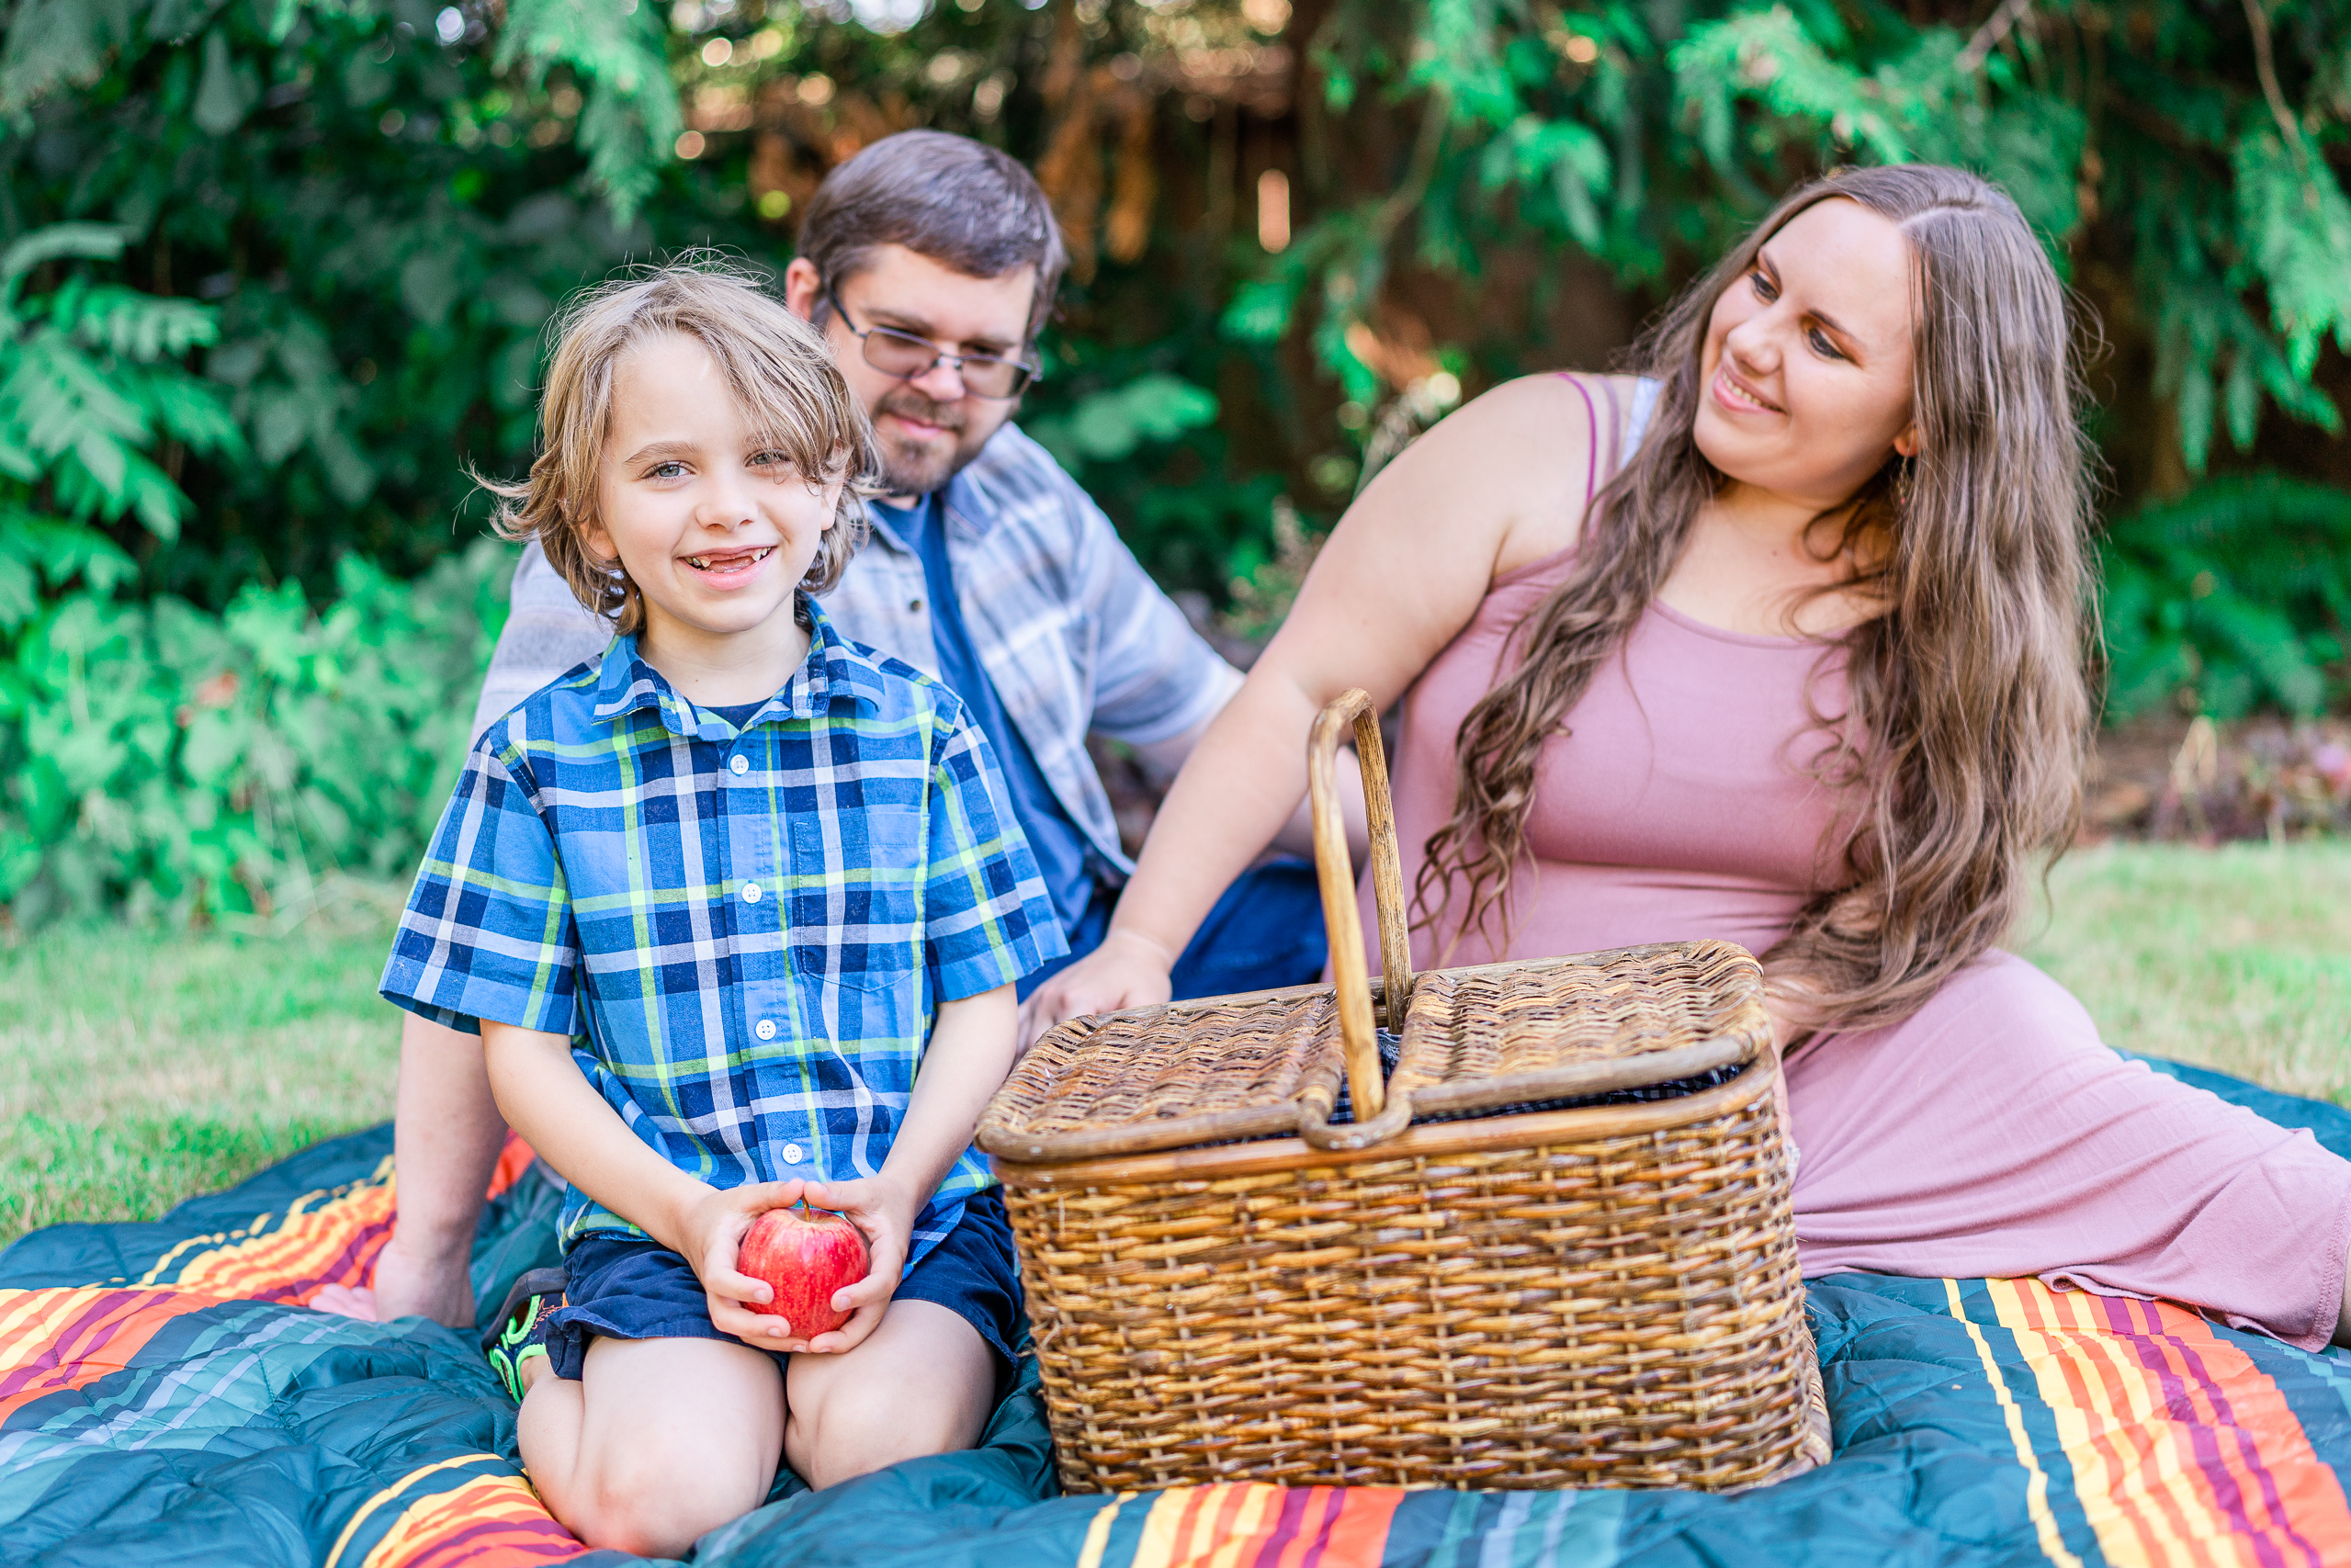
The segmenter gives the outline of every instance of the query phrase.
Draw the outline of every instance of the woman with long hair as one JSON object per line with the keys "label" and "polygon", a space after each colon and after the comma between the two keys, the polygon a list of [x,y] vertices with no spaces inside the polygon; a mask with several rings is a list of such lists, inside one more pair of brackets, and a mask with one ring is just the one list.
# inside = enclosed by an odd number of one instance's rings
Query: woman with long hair
{"label": "woman with long hair", "polygon": [[1102,950],[1032,998],[1027,1024],[1166,998],[1170,954],[1297,806],[1312,716],[1348,686],[1405,707],[1394,785],[1419,964],[1472,964],[1712,936],[1761,955],[1799,1153],[1794,1204],[1805,1272],[2023,1276],[2111,1293],[2176,1298],[2312,1349],[2350,1330],[2351,1166],[2314,1143],[2115,1055],[2063,988],[1996,945],[2028,909],[2036,870],[2074,834],[2093,703],[2087,686],[2089,468],[2064,292],[2029,227],[1998,189],[1958,169],[1907,166],[1841,171],[1794,192],[1645,339],[1643,378],[1532,377],[1498,388],[1435,427],[1378,476],[1330,536],[1288,620],[1175,783]]}

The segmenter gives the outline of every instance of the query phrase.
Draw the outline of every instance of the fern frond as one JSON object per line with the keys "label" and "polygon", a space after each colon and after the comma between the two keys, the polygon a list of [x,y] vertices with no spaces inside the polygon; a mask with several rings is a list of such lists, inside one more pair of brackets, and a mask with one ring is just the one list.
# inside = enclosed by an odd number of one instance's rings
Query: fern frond
{"label": "fern frond", "polygon": [[146,363],[215,342],[219,334],[218,310],[195,300],[158,297],[115,285],[91,284],[79,278],[69,281],[44,303],[49,321],[87,344],[104,348],[122,357]]}
{"label": "fern frond", "polygon": [[246,450],[243,434],[221,393],[209,383],[177,371],[174,367],[122,378],[157,430],[198,453],[234,457]]}
{"label": "fern frond", "polygon": [[2319,713],[2327,703],[2351,610],[2351,492],[2265,473],[2213,480],[2178,498],[2151,504],[2115,522],[2104,541],[2109,712],[2120,718],[2191,687],[2199,706],[2217,716],[2232,716],[2264,701],[2299,716]]}
{"label": "fern frond", "polygon": [[0,303],[13,303],[16,288],[24,275],[45,262],[71,256],[103,260],[117,257],[129,239],[129,231],[119,225],[85,222],[66,222],[49,225],[22,236],[0,254]]}
{"label": "fern frond", "polygon": [[605,190],[618,221],[628,222],[651,190],[684,121],[670,73],[661,7],[650,4],[626,7],[602,0],[511,0],[494,62],[501,72],[521,65],[531,81],[539,83],[555,64],[567,64],[590,86],[578,124],[578,142],[589,157],[591,176]]}
{"label": "fern frond", "polygon": [[[0,398],[15,407],[32,452],[50,459],[91,447],[141,440],[147,432],[138,406],[120,393],[65,335],[46,326],[15,346],[14,362],[0,387]],[[94,470],[104,471],[117,466],[102,458],[89,462]]]}

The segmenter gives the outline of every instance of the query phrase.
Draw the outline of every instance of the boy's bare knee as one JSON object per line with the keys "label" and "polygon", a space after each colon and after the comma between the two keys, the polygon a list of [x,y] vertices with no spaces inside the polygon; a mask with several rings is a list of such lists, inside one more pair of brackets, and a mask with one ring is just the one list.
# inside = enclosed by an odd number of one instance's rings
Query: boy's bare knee
{"label": "boy's bare knee", "polygon": [[585,1545],[659,1558],[683,1557],[701,1535],[759,1506],[766,1488],[747,1484],[742,1477],[715,1473],[713,1468],[649,1462],[642,1455],[600,1466],[564,1521]]}
{"label": "boy's bare knee", "polygon": [[992,1403],[994,1366],[976,1331],[933,1303],[899,1302],[871,1340],[838,1359],[797,1358],[789,1380],[784,1452],[796,1472],[819,1489],[907,1461],[970,1448],[982,1435]]}
{"label": "boy's bare knee", "polygon": [[908,1399],[904,1389],[855,1385],[835,1381],[815,1399],[792,1404],[786,1417],[786,1451],[795,1470],[813,1487],[820,1489],[913,1459],[960,1450],[977,1440],[979,1426],[955,1401]]}

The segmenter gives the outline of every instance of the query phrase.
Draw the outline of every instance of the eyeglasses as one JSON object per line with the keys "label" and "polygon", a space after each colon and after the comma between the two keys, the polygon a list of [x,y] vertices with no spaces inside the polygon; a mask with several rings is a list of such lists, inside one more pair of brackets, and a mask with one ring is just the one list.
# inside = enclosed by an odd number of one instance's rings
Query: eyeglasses
{"label": "eyeglasses", "polygon": [[1038,368],[1027,363],[997,355],[948,354],[940,350],[927,339],[880,325],[860,329],[850,320],[834,289],[828,284],[824,294],[850,333],[861,342],[863,356],[868,365],[896,378],[910,380],[943,364],[956,372],[967,393],[990,400],[1007,400],[1020,396],[1036,378]]}

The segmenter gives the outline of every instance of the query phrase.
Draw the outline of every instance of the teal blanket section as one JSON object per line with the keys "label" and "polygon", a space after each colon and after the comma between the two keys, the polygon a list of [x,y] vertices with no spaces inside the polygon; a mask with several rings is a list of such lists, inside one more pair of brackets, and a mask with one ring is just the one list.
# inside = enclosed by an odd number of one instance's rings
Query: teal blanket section
{"label": "teal blanket section", "polygon": [[[0,1252],[0,1563],[45,1567],[158,1562],[198,1568],[415,1568],[571,1561],[603,1567],[634,1560],[582,1550],[536,1515],[516,1461],[513,1410],[466,1334],[414,1319],[368,1325],[266,1300],[207,1302],[141,1287],[177,1248],[243,1229],[320,1193],[380,1178],[391,1134],[383,1127],[327,1143],[149,1224],[57,1226]],[[1234,1568],[1693,1568],[1722,1564],[2103,1565],[2097,1509],[2063,1458],[2068,1433],[2034,1381],[2053,1376],[2030,1335],[2003,1325],[1992,1284],[1840,1274],[1810,1281],[1807,1293],[1834,1427],[1835,1460],[1809,1475],[1746,1495],[1580,1492],[1404,1495],[1365,1556],[1251,1543]],[[1060,1496],[1033,1361],[975,1451],[911,1462],[817,1494],[785,1477],[768,1505],[704,1538],[693,1559],[712,1568],[1022,1567],[1164,1568],[1207,1559],[1170,1552],[1171,1495]],[[2241,1404],[2255,1384],[2288,1416],[2266,1416],[2278,1453],[2304,1442],[2300,1491],[2280,1500],[2226,1492],[2287,1472],[2219,1451],[2209,1458],[2222,1511],[2296,1507],[2320,1517],[2329,1478],[2351,1477],[2351,1361],[2216,1327],[2200,1343],[2255,1370],[2226,1387]],[[487,1309],[524,1269],[553,1260],[557,1192],[530,1173],[490,1205],[477,1240],[473,1286]],[[2185,1078],[2351,1154],[2351,1111],[2266,1092],[2216,1074],[2155,1063]],[[2222,1397],[2164,1382],[2155,1396],[2181,1419]],[[10,1324],[36,1308],[49,1314],[41,1345],[9,1340]],[[2310,1568],[2335,1559],[2313,1535]]]}

